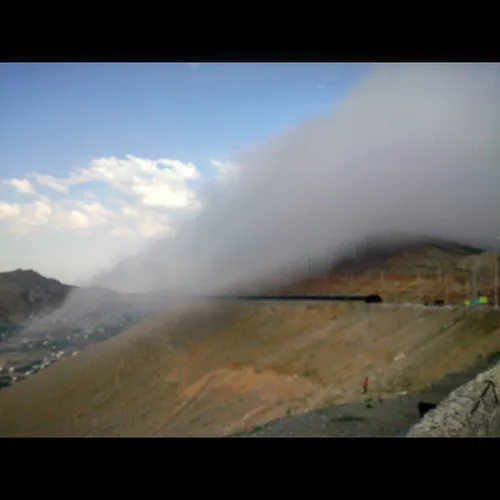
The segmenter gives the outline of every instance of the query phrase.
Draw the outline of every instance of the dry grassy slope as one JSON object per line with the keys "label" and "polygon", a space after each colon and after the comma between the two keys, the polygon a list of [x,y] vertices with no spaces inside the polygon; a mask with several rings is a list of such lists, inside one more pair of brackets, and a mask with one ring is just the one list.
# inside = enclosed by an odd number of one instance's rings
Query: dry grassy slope
{"label": "dry grassy slope", "polygon": [[[368,316],[366,305],[296,304],[201,304],[151,319],[100,345],[95,345],[79,356],[62,362],[16,386],[0,392],[0,436],[122,436],[223,435],[285,416],[288,411],[300,412],[335,401],[348,401],[362,397],[359,390],[362,376],[369,375],[371,391],[381,394],[421,388],[448,371],[459,369],[480,355],[500,350],[500,315],[493,311],[421,311],[410,309],[393,311],[372,306]],[[404,357],[394,360],[402,352]]]}

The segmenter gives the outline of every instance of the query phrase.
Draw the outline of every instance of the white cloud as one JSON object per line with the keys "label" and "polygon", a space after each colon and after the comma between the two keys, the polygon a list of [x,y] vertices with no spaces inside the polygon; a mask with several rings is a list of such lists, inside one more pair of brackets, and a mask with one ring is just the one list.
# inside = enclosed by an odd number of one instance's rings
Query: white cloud
{"label": "white cloud", "polygon": [[20,206],[21,210],[20,215],[15,222],[22,226],[47,226],[53,213],[52,203],[48,200],[42,198],[40,199],[28,204],[23,204]]}
{"label": "white cloud", "polygon": [[111,232],[112,235],[123,237],[132,237],[136,236],[136,234],[132,229],[124,227],[115,227]]}
{"label": "white cloud", "polygon": [[35,173],[31,175],[39,185],[50,188],[58,192],[67,193],[69,184],[66,180],[59,180],[52,176]]}
{"label": "white cloud", "polygon": [[147,206],[160,207],[167,205],[164,201],[168,199],[168,207],[183,207],[189,205],[192,200],[193,202],[194,194],[187,191],[173,191],[169,185],[161,184],[155,185],[137,185],[133,187],[134,192],[141,196],[143,204]]}
{"label": "white cloud", "polygon": [[37,194],[32,184],[29,180],[25,179],[11,178],[13,179],[3,181],[4,184],[9,185],[15,188],[19,193],[24,194]]}
{"label": "white cloud", "polygon": [[[50,175],[45,172],[26,173],[25,178],[0,179],[0,183],[10,187],[18,199],[0,199],[0,225],[6,243],[27,241],[24,253],[10,249],[10,261],[3,260],[5,266],[16,266],[15,262],[33,262],[32,266],[43,271],[46,262],[52,262],[51,269],[59,269],[53,276],[62,277],[58,273],[84,273],[84,269],[99,268],[128,249],[147,244],[149,240],[175,236],[182,219],[177,216],[183,213],[187,215],[202,208],[197,191],[189,183],[200,179],[200,174],[195,164],[167,158],[149,159],[128,155],[123,158],[112,157],[96,158],[84,168],[73,169],[61,176]],[[78,253],[81,264],[64,270],[65,262],[58,263],[49,247],[53,246],[55,255],[59,250],[60,242],[72,248],[67,255]],[[90,248],[107,246],[102,256],[99,250],[95,250],[97,257],[86,259],[79,245],[84,243]],[[43,258],[39,255],[37,244],[31,242],[42,240],[49,242]],[[34,199],[20,199],[29,193]]]}
{"label": "white cloud", "polygon": [[108,184],[118,191],[134,197],[144,205],[167,208],[199,208],[196,198],[196,193],[186,185],[186,181],[198,179],[199,173],[194,163],[184,163],[178,160],[166,159],[153,160],[136,157],[132,155],[126,155],[125,159],[119,159],[115,157],[101,158],[93,160],[88,168],[77,169],[71,172],[68,177],[61,178],[35,173],[30,175],[40,184],[60,192],[69,192],[70,186],[91,182],[100,181]]}
{"label": "white cloud", "polygon": [[18,204],[12,205],[0,201],[0,219],[8,219],[9,225],[9,231],[17,233],[24,233],[31,232],[38,229],[52,230],[71,229],[81,229],[95,227],[104,224],[108,218],[113,216],[112,212],[106,209],[96,202],[92,203],[86,203],[67,201],[63,203],[59,202],[55,202],[45,197],[40,197],[31,203]]}
{"label": "white cloud", "polygon": [[327,86],[323,84],[319,84],[318,86],[317,84],[317,89],[320,90],[325,91],[323,90],[327,90]]}
{"label": "white cloud", "polygon": [[350,92],[334,113],[320,115],[286,131],[270,144],[241,155],[242,174],[231,189],[221,189],[209,200],[202,214],[170,241],[161,242],[104,276],[100,284],[138,290],[166,290],[174,292],[219,293],[259,278],[272,271],[296,266],[307,273],[306,255],[309,251],[313,259],[341,258],[353,251],[354,244],[398,234],[426,234],[475,244],[478,238],[489,237],[490,245],[498,231],[500,170],[498,164],[500,145],[497,137],[500,126],[499,74],[498,65],[483,73],[485,65],[418,65],[374,65],[374,73]]}
{"label": "white cloud", "polygon": [[234,179],[238,176],[240,169],[239,165],[228,161],[223,162],[223,161],[216,160],[212,159],[209,163],[217,169],[217,179],[222,182],[225,182]]}
{"label": "white cloud", "polygon": [[86,214],[81,211],[75,210],[71,210],[67,212],[61,212],[59,222],[59,227],[62,227],[74,229],[83,229],[91,227],[91,222],[89,218]]}
{"label": "white cloud", "polygon": [[[95,159],[87,167],[69,171],[67,175],[58,177],[37,172],[28,174],[26,179],[11,179],[0,182],[15,188],[19,192],[32,194],[37,198],[30,203],[19,203],[11,204],[0,200],[0,219],[5,220],[9,232],[21,234],[44,231],[74,231],[80,234],[94,235],[97,230],[102,234],[130,238],[153,238],[175,234],[177,221],[175,214],[179,211],[197,211],[202,208],[196,192],[188,183],[201,177],[194,163],[164,158],[153,160],[128,155],[122,159],[112,157]],[[108,191],[99,199],[92,191],[84,191],[75,196],[74,186],[101,181]],[[49,193],[45,195],[36,192],[29,178],[44,188],[49,188]],[[51,196],[50,190],[67,194],[63,197]],[[220,163],[221,173],[228,169],[228,165]]]}
{"label": "white cloud", "polygon": [[89,221],[89,225],[96,226],[105,224],[109,219],[116,218],[116,215],[113,211],[106,208],[100,203],[95,201],[89,203],[81,202],[75,202],[75,204],[87,218]]}
{"label": "white cloud", "polygon": [[98,202],[89,203],[80,201],[63,203],[40,199],[32,203],[20,204],[8,204],[0,201],[0,220],[5,219],[9,224],[9,231],[13,233],[25,233],[43,230],[70,230],[75,231],[103,229],[110,234],[118,236],[154,238],[174,233],[172,218],[166,213],[150,209],[139,204],[135,206],[126,205],[115,211],[107,208]]}
{"label": "white cloud", "polygon": [[7,219],[18,216],[20,212],[20,206],[16,204],[11,204],[0,201],[0,220]]}
{"label": "white cloud", "polygon": [[122,225],[117,227],[113,234],[118,235],[123,235],[127,236],[131,233],[125,229],[131,230],[137,234],[147,238],[169,235],[174,235],[174,229],[172,223],[171,217],[167,214],[148,209],[140,206],[123,206],[120,210]]}

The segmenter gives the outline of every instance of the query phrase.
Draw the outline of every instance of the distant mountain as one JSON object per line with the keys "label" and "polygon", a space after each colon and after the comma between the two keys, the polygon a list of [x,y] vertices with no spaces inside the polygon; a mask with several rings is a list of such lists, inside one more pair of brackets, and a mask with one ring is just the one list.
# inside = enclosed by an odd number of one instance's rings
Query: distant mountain
{"label": "distant mountain", "polygon": [[61,306],[71,290],[76,287],[63,284],[54,279],[47,278],[32,270],[17,269],[15,271],[0,273],[0,321],[8,321],[15,322],[27,319],[30,315],[44,312],[48,312]]}
{"label": "distant mountain", "polygon": [[409,241],[379,242],[375,241],[365,246],[360,246],[355,255],[351,254],[337,260],[328,272],[339,273],[347,272],[356,274],[370,272],[408,273],[435,274],[437,267],[441,267],[443,271],[452,270],[457,272],[466,268],[466,263],[486,250],[454,242],[431,238],[419,238]]}
{"label": "distant mountain", "polygon": [[351,249],[343,255],[333,258],[330,263],[323,263],[323,267],[317,265],[309,275],[304,268],[301,274],[281,288],[277,286],[278,292],[314,293],[377,293],[388,300],[413,302],[439,296],[451,303],[457,304],[479,292],[488,297],[490,303],[494,303],[495,259],[497,259],[497,269],[500,269],[499,253],[485,251],[479,248],[450,241],[446,241],[433,238],[415,238],[414,240],[372,241],[358,245],[355,252]]}
{"label": "distant mountain", "polygon": [[[259,282],[254,285],[248,285],[237,291],[243,293],[262,291],[285,291],[292,290],[304,292],[309,289],[309,280],[315,282],[311,290],[318,288],[315,281],[322,280],[328,276],[351,275],[379,277],[381,272],[395,278],[399,275],[418,275],[423,279],[426,275],[435,280],[440,272],[456,279],[469,279],[472,273],[473,263],[477,263],[477,273],[481,281],[489,286],[493,281],[493,257],[481,249],[449,241],[426,238],[419,238],[414,240],[374,241],[358,246],[355,256],[350,248],[350,252],[315,267],[311,277],[304,270],[290,273],[290,277],[277,273],[276,283],[269,279],[270,283]],[[62,305],[70,292],[75,291],[65,305],[64,312],[66,316],[111,313],[121,313],[126,310],[139,311],[144,314],[154,312],[179,298],[176,294],[162,292],[139,294],[124,294],[97,286],[88,288],[71,286],[43,276],[32,270],[19,269],[11,272],[0,273],[0,321],[23,321],[31,315],[53,311]],[[355,283],[349,283],[351,289]]]}

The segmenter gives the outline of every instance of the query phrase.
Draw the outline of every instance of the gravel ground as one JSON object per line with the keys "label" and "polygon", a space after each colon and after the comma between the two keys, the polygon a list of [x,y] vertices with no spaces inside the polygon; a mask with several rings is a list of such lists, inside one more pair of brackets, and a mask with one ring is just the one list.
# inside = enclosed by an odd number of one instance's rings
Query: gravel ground
{"label": "gravel ground", "polygon": [[[496,358],[487,360],[479,360],[473,365],[459,372],[446,375],[426,390],[406,395],[400,395],[383,400],[371,399],[368,393],[366,400],[338,405],[332,405],[316,410],[267,423],[263,426],[254,428],[244,433],[238,433],[233,436],[250,437],[285,437],[289,436],[304,437],[391,437],[405,435],[408,430],[420,420],[417,408],[418,402],[423,401],[437,405],[453,391],[496,364]],[[500,432],[500,420],[498,426]]]}

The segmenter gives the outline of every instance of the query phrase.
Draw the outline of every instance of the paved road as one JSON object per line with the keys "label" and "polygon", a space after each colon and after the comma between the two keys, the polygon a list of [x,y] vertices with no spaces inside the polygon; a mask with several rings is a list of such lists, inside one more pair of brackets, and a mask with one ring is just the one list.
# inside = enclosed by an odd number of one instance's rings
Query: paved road
{"label": "paved road", "polygon": [[[340,302],[366,302],[367,298],[377,294],[289,294],[285,295],[251,295],[229,296],[220,296],[214,297],[218,300],[239,301],[257,301],[276,302],[296,302],[305,303],[311,301]],[[420,303],[384,302],[378,303],[369,303],[370,307],[393,308],[408,308],[426,310],[462,310],[493,309],[492,306],[486,305],[467,307],[463,305],[444,305],[440,306],[419,304]],[[500,313],[500,308],[497,309]]]}

